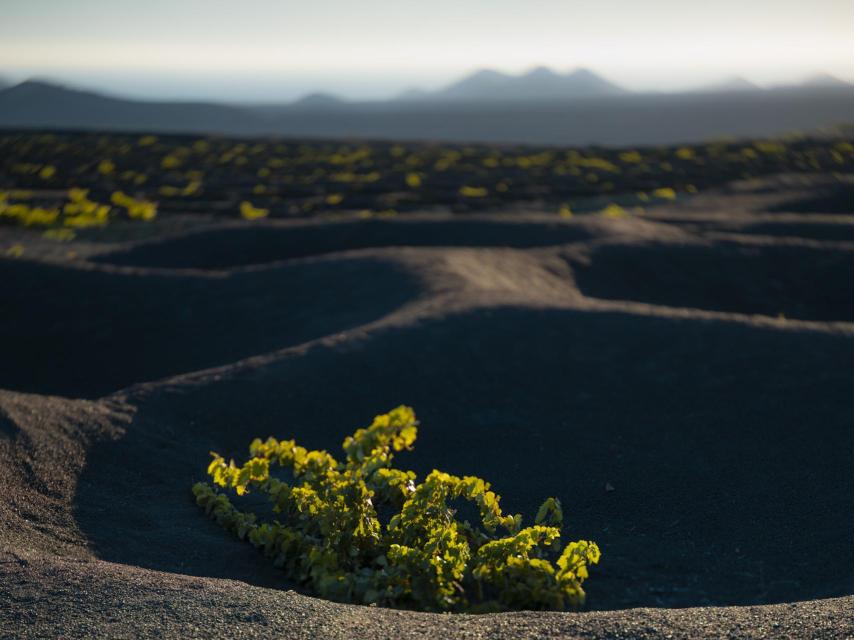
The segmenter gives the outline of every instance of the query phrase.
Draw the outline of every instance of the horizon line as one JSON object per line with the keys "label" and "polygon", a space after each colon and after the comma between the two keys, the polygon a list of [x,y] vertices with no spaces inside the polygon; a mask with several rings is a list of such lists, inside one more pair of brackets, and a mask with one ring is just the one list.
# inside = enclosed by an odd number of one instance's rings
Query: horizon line
{"label": "horizon line", "polygon": [[[207,92],[201,95],[184,94],[180,96],[153,91],[145,94],[109,87],[112,83],[86,82],[70,78],[64,72],[30,73],[0,72],[0,91],[29,83],[41,83],[71,90],[97,94],[105,97],[133,101],[166,102],[197,102],[231,104],[260,104],[279,105],[294,104],[313,97],[326,97],[342,103],[367,103],[406,100],[404,96],[409,93],[422,93],[426,99],[480,74],[491,73],[513,80],[546,71],[556,76],[566,78],[581,73],[587,73],[611,84],[622,92],[635,95],[658,94],[672,95],[708,92],[722,93],[730,91],[723,86],[728,82],[744,82],[753,86],[731,90],[737,92],[754,90],[759,91],[807,87],[811,81],[826,80],[831,87],[835,84],[854,86],[854,79],[820,69],[795,75],[784,81],[764,82],[751,79],[750,74],[735,72],[716,75],[716,79],[683,86],[660,88],[651,87],[635,88],[626,87],[588,65],[560,68],[536,63],[516,72],[490,67],[482,67],[459,74],[456,78],[441,84],[439,88],[427,89],[416,86],[405,86],[382,96],[364,97],[347,96],[345,91],[320,88],[298,91],[290,98],[277,97],[234,100],[224,96],[216,97]],[[160,75],[166,80],[175,77],[175,72],[162,73],[131,71],[131,75]],[[228,76],[233,74],[214,71],[213,74]],[[85,69],[70,73],[92,73]],[[280,75],[274,72],[265,72],[265,75]],[[374,75],[381,78],[383,73]]]}

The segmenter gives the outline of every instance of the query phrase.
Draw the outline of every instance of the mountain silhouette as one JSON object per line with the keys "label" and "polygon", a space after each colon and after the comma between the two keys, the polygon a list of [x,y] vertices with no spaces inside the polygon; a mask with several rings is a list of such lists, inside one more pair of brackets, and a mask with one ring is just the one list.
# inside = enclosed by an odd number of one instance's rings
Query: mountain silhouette
{"label": "mountain silhouette", "polygon": [[[325,94],[310,95],[294,103],[240,106],[204,102],[161,102],[124,99],[41,81],[28,81],[0,91],[0,129],[28,128],[46,130],[106,130],[136,132],[287,136],[291,137],[432,140],[458,142],[554,144],[578,146],[596,144],[619,146],[672,144],[724,137],[758,137],[837,126],[854,121],[854,86],[843,83],[804,85],[747,91],[660,93],[633,93],[609,88],[609,82],[583,71],[560,75],[543,68],[516,77],[494,72],[481,72],[443,90],[456,95],[493,97],[450,99],[420,98],[350,103]],[[505,100],[507,82],[516,87],[529,87],[525,100]],[[564,94],[566,82],[574,85],[574,92]]]}
{"label": "mountain silhouette", "polygon": [[332,94],[320,92],[316,92],[307,95],[290,104],[292,107],[301,108],[335,108],[346,104],[346,101]]}
{"label": "mountain silhouette", "polygon": [[422,94],[422,99],[443,100],[488,101],[516,101],[561,100],[603,97],[623,94],[625,90],[591,71],[583,68],[562,74],[541,66],[519,75],[511,75],[488,69],[478,71],[436,92]]}
{"label": "mountain silhouette", "polygon": [[827,73],[817,73],[808,77],[801,82],[801,86],[818,88],[833,87],[850,87],[854,85]]}
{"label": "mountain silhouette", "polygon": [[154,130],[168,132],[228,131],[234,133],[259,133],[265,129],[252,113],[243,108],[202,102],[160,102],[133,100],[106,96],[99,93],[71,88],[39,80],[29,80],[0,91],[0,126],[9,127],[94,129],[121,129],[135,131]]}
{"label": "mountain silhouette", "polygon": [[703,86],[696,90],[700,92],[712,92],[755,91],[762,91],[761,87],[743,77],[735,75],[727,77],[720,81]]}

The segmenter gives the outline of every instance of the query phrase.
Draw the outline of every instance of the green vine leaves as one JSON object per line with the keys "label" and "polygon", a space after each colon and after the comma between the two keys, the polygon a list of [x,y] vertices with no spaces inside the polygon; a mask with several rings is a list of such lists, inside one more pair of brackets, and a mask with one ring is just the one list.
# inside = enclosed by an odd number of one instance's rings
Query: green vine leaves
{"label": "green vine leaves", "polygon": [[[250,444],[250,460],[239,466],[215,453],[207,471],[214,485],[199,482],[192,488],[197,504],[222,527],[261,550],[293,580],[308,586],[321,597],[340,601],[437,611],[483,612],[519,609],[563,610],[582,606],[586,597],[582,585],[588,577],[588,566],[599,563],[600,551],[595,543],[583,540],[569,543],[561,550],[558,542],[563,519],[560,501],[549,497],[539,509],[533,526],[523,528],[521,515],[505,515],[489,483],[472,475],[460,477],[434,470],[419,484],[415,474],[391,466],[396,453],[413,448],[419,426],[412,408],[401,406],[375,418],[370,427],[359,429],[343,441],[344,461],[339,461],[325,451],[310,451],[290,440],[256,439]],[[225,489],[239,497],[251,492],[267,494],[276,519],[262,523],[256,514],[239,511],[226,494],[214,487]],[[476,508],[480,521],[459,520],[452,505],[455,500],[467,501]],[[276,466],[291,473],[287,482],[270,473]]]}

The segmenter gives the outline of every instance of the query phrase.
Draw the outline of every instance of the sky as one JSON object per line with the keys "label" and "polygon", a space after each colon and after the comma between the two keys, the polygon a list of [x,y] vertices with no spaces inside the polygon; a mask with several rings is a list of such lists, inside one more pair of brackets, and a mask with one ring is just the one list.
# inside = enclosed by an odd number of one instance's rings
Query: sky
{"label": "sky", "polygon": [[135,97],[227,100],[237,102],[289,100],[314,91],[330,92],[352,99],[386,98],[412,87],[434,89],[477,69],[488,68],[517,73],[541,64],[562,72],[585,66],[632,90],[676,90],[714,82],[736,73],[765,86],[789,82],[823,71],[854,82],[854,0],[419,0],[314,0],[307,2],[275,0],[0,0],[0,76],[12,82],[33,76]]}

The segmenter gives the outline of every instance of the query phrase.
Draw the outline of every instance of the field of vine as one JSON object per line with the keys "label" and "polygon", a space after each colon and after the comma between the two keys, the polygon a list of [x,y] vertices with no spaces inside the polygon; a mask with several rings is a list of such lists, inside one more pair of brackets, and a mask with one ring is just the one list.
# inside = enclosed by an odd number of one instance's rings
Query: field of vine
{"label": "field of vine", "polygon": [[0,629],[10,637],[487,638],[592,637],[842,637],[854,635],[852,586],[854,334],[854,140],[846,134],[639,148],[573,148],[300,140],[116,133],[0,132]]}
{"label": "field of vine", "polygon": [[791,173],[842,175],[854,168],[854,143],[845,138],[738,141],[676,147],[629,149],[574,149],[416,144],[305,142],[149,135],[9,132],[0,135],[0,221],[55,230],[50,233],[64,238],[79,229],[103,226],[116,219],[147,220],[176,213],[199,213],[225,219],[293,218],[339,214],[388,217],[417,211],[470,212],[536,210],[567,216],[595,211],[614,216],[642,212],[647,208],[736,180]]}

